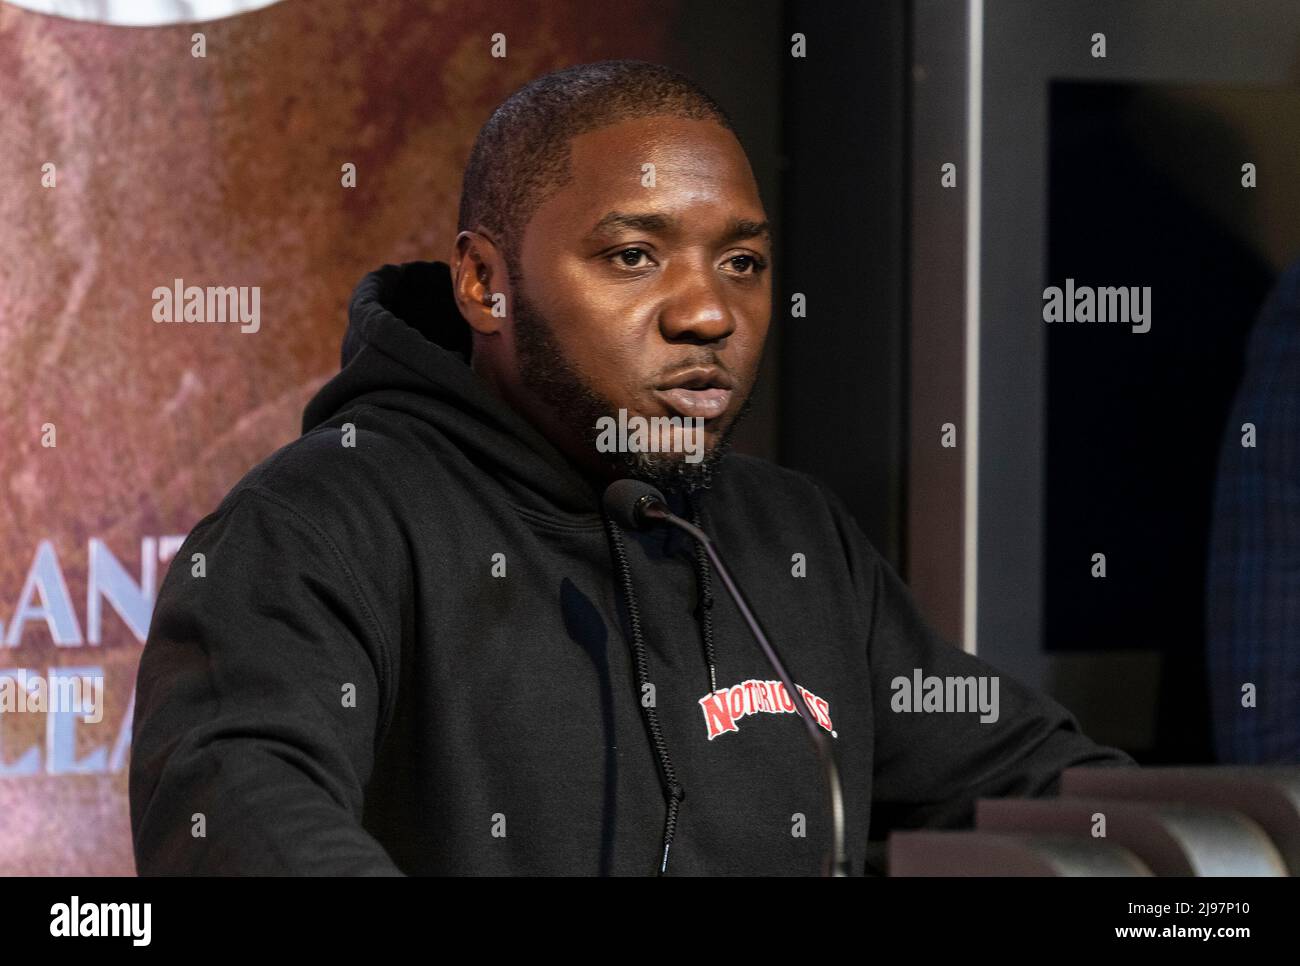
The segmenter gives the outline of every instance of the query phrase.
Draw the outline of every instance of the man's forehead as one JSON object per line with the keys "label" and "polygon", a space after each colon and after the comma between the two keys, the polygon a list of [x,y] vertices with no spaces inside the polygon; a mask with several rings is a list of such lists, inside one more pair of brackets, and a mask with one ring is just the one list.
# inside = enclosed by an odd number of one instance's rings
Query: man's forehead
{"label": "man's forehead", "polygon": [[712,239],[771,238],[766,216],[744,151],[731,133],[715,123],[660,117],[653,125],[644,119],[611,125],[576,136],[571,143],[569,179],[542,204],[536,219],[572,239],[598,240],[632,230],[665,236],[706,233]]}
{"label": "man's forehead", "polygon": [[705,230],[716,229],[718,238],[723,243],[755,238],[771,241],[770,224],[766,219],[734,214],[729,216],[711,215],[706,217],[696,208],[681,214],[657,209],[625,210],[616,209],[608,211],[590,226],[584,237],[595,240],[629,231],[635,231],[672,237],[684,235],[706,221]]}
{"label": "man's forehead", "polygon": [[629,187],[644,188],[647,176],[652,174],[656,186],[681,190],[701,190],[749,193],[754,187],[752,170],[743,148],[731,132],[715,123],[673,118],[658,118],[616,123],[577,135],[570,142],[569,171],[573,184],[583,190],[598,192],[603,189],[620,193]]}

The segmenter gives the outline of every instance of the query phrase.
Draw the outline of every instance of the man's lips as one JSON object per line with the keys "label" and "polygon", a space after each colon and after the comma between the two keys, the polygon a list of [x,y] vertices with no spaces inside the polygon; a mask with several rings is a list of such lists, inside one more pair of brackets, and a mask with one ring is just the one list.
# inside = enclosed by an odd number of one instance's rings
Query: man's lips
{"label": "man's lips", "polygon": [[682,371],[655,387],[655,395],[669,410],[682,417],[711,419],[723,414],[730,405],[734,387],[732,378],[725,370],[712,366],[697,366]]}
{"label": "man's lips", "polygon": [[669,409],[681,417],[711,419],[723,414],[730,404],[733,390],[724,388],[711,388],[693,389],[681,387],[654,390],[656,397]]}

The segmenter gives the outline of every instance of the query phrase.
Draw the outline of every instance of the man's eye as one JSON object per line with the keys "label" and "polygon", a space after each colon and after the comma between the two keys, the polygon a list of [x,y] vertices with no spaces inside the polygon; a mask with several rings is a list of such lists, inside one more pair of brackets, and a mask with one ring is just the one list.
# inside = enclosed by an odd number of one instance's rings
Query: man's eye
{"label": "man's eye", "polygon": [[[738,274],[749,275],[758,275],[767,268],[767,261],[757,256],[745,254],[733,256],[727,260],[733,267]],[[651,258],[646,250],[636,247],[630,247],[613,254],[611,258],[620,260],[621,265],[628,268],[648,267],[640,263],[642,258]]]}
{"label": "man's eye", "polygon": [[[618,252],[611,257],[621,259],[624,266],[630,268],[645,267],[635,263],[643,256],[648,257],[647,253],[643,249],[631,247]],[[629,255],[633,256],[631,261],[627,260]]]}
{"label": "man's eye", "polygon": [[[756,256],[750,255],[737,255],[727,259],[735,266],[738,262],[743,264],[738,270],[740,274],[753,275],[759,274],[766,269],[767,265],[766,261]],[[752,266],[752,271],[744,271],[744,265]]]}

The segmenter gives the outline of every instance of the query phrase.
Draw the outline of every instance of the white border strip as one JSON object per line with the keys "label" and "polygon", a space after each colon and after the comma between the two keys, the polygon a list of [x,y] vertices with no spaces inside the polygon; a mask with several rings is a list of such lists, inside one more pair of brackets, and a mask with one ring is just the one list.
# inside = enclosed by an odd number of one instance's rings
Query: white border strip
{"label": "white border strip", "polygon": [[963,649],[976,654],[978,572],[977,567],[978,506],[980,333],[980,265],[982,97],[984,0],[968,0],[967,150],[966,169],[967,199],[966,218],[965,355],[965,432],[963,550]]}
{"label": "white border strip", "polygon": [[261,9],[281,0],[9,0],[13,5],[36,13],[117,26],[142,27],[202,23]]}

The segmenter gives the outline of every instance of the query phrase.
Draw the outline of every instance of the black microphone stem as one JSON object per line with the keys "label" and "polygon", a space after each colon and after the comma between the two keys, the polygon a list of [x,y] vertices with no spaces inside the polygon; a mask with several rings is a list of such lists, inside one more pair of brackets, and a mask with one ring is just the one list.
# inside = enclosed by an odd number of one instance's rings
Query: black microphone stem
{"label": "black microphone stem", "polygon": [[669,524],[683,531],[702,545],[731,595],[749,628],[795,704],[821,762],[826,783],[832,822],[832,850],[823,873],[835,877],[848,876],[848,863],[844,848],[844,816],[842,788],[831,745],[791,677],[738,584],[733,579],[713,542],[705,532],[674,513],[657,500],[642,499],[637,508],[643,516]]}

